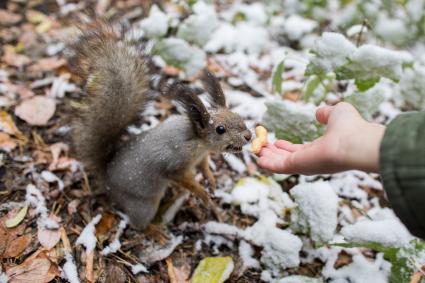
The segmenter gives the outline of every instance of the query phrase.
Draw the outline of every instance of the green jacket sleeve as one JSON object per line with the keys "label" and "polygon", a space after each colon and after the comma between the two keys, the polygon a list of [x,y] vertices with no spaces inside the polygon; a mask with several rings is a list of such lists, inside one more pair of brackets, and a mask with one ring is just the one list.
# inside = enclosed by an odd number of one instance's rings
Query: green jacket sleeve
{"label": "green jacket sleeve", "polygon": [[417,113],[408,113],[400,115],[389,124],[386,130],[380,149],[380,171],[386,193],[391,204],[394,210],[397,215],[410,231],[415,236],[425,239],[425,112],[419,112]]}

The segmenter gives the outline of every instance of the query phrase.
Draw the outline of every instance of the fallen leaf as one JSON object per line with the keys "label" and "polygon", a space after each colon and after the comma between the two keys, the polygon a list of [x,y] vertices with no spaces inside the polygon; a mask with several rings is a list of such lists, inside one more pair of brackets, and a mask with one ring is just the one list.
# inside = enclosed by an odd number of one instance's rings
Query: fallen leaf
{"label": "fallen leaf", "polygon": [[0,150],[2,150],[8,152],[9,152],[16,148],[17,144],[18,143],[7,134],[2,132],[0,132]]}
{"label": "fallen leaf", "polygon": [[103,215],[102,213],[102,217],[98,224],[94,227],[96,227],[96,236],[104,236],[111,230],[114,225],[115,221],[115,218],[113,214],[108,213],[104,213]]}
{"label": "fallen leaf", "polygon": [[67,211],[69,215],[71,215],[77,212],[77,209],[79,205],[81,202],[81,200],[77,199],[72,200],[69,204],[68,202]]}
{"label": "fallen leaf", "polygon": [[221,283],[228,279],[233,270],[234,266],[233,261],[231,257],[206,257],[200,262],[196,268],[191,280],[192,283]]}
{"label": "fallen leaf", "polygon": [[28,205],[25,205],[16,215],[16,216],[12,218],[5,221],[5,225],[7,228],[11,228],[15,227],[20,224],[25,217],[27,213],[28,209]]}
{"label": "fallen leaf", "polygon": [[16,136],[22,136],[22,134],[16,126],[13,120],[9,114],[5,111],[1,111],[0,114],[0,131],[2,131],[8,134]]}
{"label": "fallen leaf", "polygon": [[60,238],[60,230],[58,229],[47,229],[43,227],[39,227],[38,229],[37,236],[39,241],[42,246],[48,250],[52,249],[59,242]]}
{"label": "fallen leaf", "polygon": [[0,9],[0,25],[5,26],[10,26],[14,25],[18,23],[22,20],[22,16],[18,14],[13,13],[3,9]]}
{"label": "fallen leaf", "polygon": [[33,72],[43,72],[52,71],[66,64],[66,60],[62,58],[52,57],[48,58],[44,58],[40,59],[34,64],[28,67],[28,71]]}
{"label": "fallen leaf", "polygon": [[38,258],[27,260],[21,264],[7,269],[6,272],[10,279],[9,283],[18,283],[39,282],[44,282],[50,268],[51,263],[48,259],[44,258]]}
{"label": "fallen leaf", "polygon": [[189,270],[188,266],[184,265],[179,268],[175,267],[171,258],[170,257],[166,259],[167,267],[170,283],[189,283]]}
{"label": "fallen leaf", "polygon": [[31,62],[30,58],[26,56],[21,54],[17,54],[14,47],[10,45],[5,45],[3,49],[4,50],[4,54],[2,58],[7,65],[12,66],[19,68],[24,66],[30,63]]}
{"label": "fallen leaf", "polygon": [[56,105],[54,100],[50,98],[43,96],[35,96],[35,97],[28,99],[24,101],[19,105],[15,109],[15,115],[17,116],[31,125],[40,126],[46,125],[48,121],[54,114],[56,109]]}
{"label": "fallen leaf", "polygon": [[27,10],[26,13],[26,17],[28,21],[34,24],[37,24],[43,22],[47,17],[46,15],[38,11],[34,10]]}
{"label": "fallen leaf", "polygon": [[18,257],[28,246],[31,242],[32,238],[31,234],[25,234],[25,235],[18,237],[11,241],[9,241],[8,245],[3,255],[4,258],[11,258]]}

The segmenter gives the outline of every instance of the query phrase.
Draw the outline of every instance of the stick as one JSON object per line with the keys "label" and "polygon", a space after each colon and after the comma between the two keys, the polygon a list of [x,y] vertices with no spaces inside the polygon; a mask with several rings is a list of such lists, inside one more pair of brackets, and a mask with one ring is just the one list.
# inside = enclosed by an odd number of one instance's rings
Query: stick
{"label": "stick", "polygon": [[87,254],[86,259],[86,273],[85,278],[86,276],[87,281],[91,283],[94,282],[93,273],[93,266],[94,256],[95,250],[94,250]]}

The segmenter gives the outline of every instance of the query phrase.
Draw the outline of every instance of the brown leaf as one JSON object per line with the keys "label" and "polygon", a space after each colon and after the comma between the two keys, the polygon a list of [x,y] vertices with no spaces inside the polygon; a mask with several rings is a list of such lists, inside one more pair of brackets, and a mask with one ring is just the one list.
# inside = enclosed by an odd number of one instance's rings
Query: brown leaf
{"label": "brown leaf", "polygon": [[18,143],[7,134],[6,133],[0,132],[0,150],[5,150],[3,151],[9,152],[16,148],[17,144]]}
{"label": "brown leaf", "polygon": [[4,50],[4,54],[2,58],[6,64],[19,68],[24,66],[30,63],[31,62],[30,58],[24,55],[18,54],[15,52],[15,48],[13,46],[9,45],[5,45],[3,49]]}
{"label": "brown leaf", "polygon": [[50,98],[43,96],[35,96],[35,97],[28,99],[24,101],[19,105],[15,109],[15,114],[17,116],[31,125],[41,126],[46,125],[49,119],[54,115],[56,108],[56,104],[54,100]]}
{"label": "brown leaf", "polygon": [[42,246],[48,250],[52,249],[59,242],[60,238],[60,233],[59,229],[52,230],[44,228],[45,227],[39,227],[38,229],[37,236],[39,241]]}
{"label": "brown leaf", "polygon": [[115,218],[113,214],[108,213],[104,213],[103,215],[102,213],[102,217],[98,224],[96,226],[96,236],[104,236],[111,230],[114,225],[115,221]]}
{"label": "brown leaf", "polygon": [[18,283],[39,282],[45,282],[46,277],[48,274],[51,264],[49,260],[45,258],[30,258],[30,260],[26,260],[21,264],[7,269],[6,273],[9,277],[11,283]]}
{"label": "brown leaf", "polygon": [[66,64],[66,60],[62,58],[52,57],[48,58],[43,58],[39,60],[34,64],[28,67],[28,71],[33,72],[43,72],[52,71]]}
{"label": "brown leaf", "polygon": [[0,25],[5,26],[10,26],[14,25],[18,23],[22,20],[22,16],[18,14],[13,13],[3,9],[0,9]]}
{"label": "brown leaf", "polygon": [[[12,244],[17,246],[17,248],[23,247],[25,243],[25,239],[21,239],[14,243],[13,242],[23,234],[26,227],[25,221],[16,227],[12,228],[6,228],[5,223],[7,220],[13,217],[17,214],[18,210],[13,210],[5,216],[0,219],[0,257],[4,256],[5,257],[10,257],[7,255],[13,254],[13,250],[10,250]],[[29,245],[27,245],[18,253],[20,254]]]}
{"label": "brown leaf", "polygon": [[68,203],[67,210],[68,214],[71,215],[77,212],[77,209],[79,205],[81,202],[81,200],[77,199],[76,199],[72,200],[72,201]]}
{"label": "brown leaf", "polygon": [[26,234],[24,235],[19,237],[14,239],[15,240],[10,241],[3,255],[5,258],[9,258],[18,257],[28,246],[31,242],[32,238],[31,234]]}
{"label": "brown leaf", "polygon": [[9,114],[5,111],[1,111],[0,114],[0,130],[8,134],[16,136],[21,136],[22,134],[16,126],[13,120]]}
{"label": "brown leaf", "polygon": [[175,267],[171,258],[170,257],[166,259],[167,267],[170,283],[189,283],[189,276],[190,270],[188,266],[187,265],[183,265],[179,268]]}

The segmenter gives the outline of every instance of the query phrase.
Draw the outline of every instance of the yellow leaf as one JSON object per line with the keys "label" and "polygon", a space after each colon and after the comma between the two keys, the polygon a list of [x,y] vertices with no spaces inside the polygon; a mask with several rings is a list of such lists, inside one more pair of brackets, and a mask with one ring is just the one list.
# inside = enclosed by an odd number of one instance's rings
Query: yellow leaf
{"label": "yellow leaf", "polygon": [[11,228],[15,227],[20,224],[25,217],[27,213],[28,207],[28,205],[27,205],[21,209],[18,213],[17,215],[12,218],[5,221],[5,224],[7,228]]}
{"label": "yellow leaf", "polygon": [[207,257],[202,260],[198,265],[191,280],[192,283],[221,283],[228,279],[233,270],[234,266],[233,261],[231,257]]}

